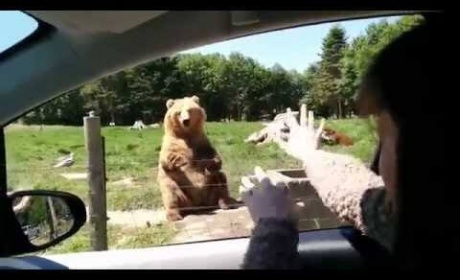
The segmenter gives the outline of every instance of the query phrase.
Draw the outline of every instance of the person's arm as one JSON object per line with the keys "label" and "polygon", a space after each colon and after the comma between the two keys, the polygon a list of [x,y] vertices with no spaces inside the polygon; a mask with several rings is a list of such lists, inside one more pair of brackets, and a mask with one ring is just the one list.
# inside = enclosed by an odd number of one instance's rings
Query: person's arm
{"label": "person's arm", "polygon": [[382,178],[374,173],[361,162],[357,159],[347,155],[333,153],[321,150],[317,150],[303,157],[302,159],[306,168],[306,172],[311,184],[316,190],[324,205],[337,215],[339,218],[352,224],[363,233],[376,240],[390,250],[393,237],[393,231],[394,223],[391,219],[391,215],[388,211],[390,206],[386,191],[384,187]]}
{"label": "person's arm", "polygon": [[287,109],[286,124],[289,128],[288,142],[279,141],[279,145],[289,154],[304,162],[307,176],[311,184],[316,190],[324,204],[341,219],[349,222],[357,228],[389,249],[393,239],[394,223],[388,209],[389,203],[388,195],[381,177],[374,173],[359,160],[351,156],[319,150],[325,119],[321,120],[319,127],[315,130],[313,111],[308,112],[304,103],[300,109],[300,124]]}
{"label": "person's arm", "polygon": [[299,268],[298,263],[298,232],[297,228],[293,222],[287,219],[263,218],[258,222],[253,231],[245,257],[242,266],[243,269],[295,269]]}
{"label": "person's arm", "polygon": [[298,268],[297,250],[299,237],[297,226],[297,218],[295,214],[293,201],[285,184],[278,186],[273,184],[266,174],[260,167],[255,167],[255,176],[260,186],[256,187],[247,176],[242,178],[242,186],[240,186],[240,192],[243,200],[247,206],[252,219],[255,225],[242,266],[243,269],[294,269]]}

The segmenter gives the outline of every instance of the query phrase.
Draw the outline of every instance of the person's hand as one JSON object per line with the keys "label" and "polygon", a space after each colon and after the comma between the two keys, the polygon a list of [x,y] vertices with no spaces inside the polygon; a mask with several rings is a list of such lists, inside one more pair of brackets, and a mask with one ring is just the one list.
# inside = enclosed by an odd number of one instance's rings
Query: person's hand
{"label": "person's hand", "polygon": [[242,184],[240,187],[240,193],[243,201],[247,207],[254,222],[257,223],[262,218],[268,218],[287,219],[295,221],[297,217],[295,213],[295,205],[291,199],[289,190],[284,182],[272,182],[268,177],[261,167],[257,166],[256,165],[255,170],[256,185],[247,177],[242,178]]}
{"label": "person's hand", "polygon": [[280,146],[289,154],[297,158],[302,160],[312,152],[319,148],[321,141],[321,136],[324,126],[325,119],[321,120],[319,127],[315,131],[314,124],[314,116],[313,111],[308,111],[308,119],[307,116],[307,109],[305,104],[302,104],[300,111],[300,125],[288,107],[285,122],[289,129],[289,134],[286,138],[289,140],[285,141],[280,141]]}

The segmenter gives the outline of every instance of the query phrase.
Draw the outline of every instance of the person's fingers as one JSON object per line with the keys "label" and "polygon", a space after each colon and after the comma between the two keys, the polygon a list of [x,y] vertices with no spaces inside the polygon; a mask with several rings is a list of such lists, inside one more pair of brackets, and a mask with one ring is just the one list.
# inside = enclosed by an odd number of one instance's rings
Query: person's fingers
{"label": "person's fingers", "polygon": [[252,188],[253,190],[254,185],[249,179],[249,178],[245,176],[241,178],[242,183],[239,188],[239,192],[243,201],[247,204],[248,199],[253,193]]}
{"label": "person's fingers", "polygon": [[248,177],[245,176],[241,178],[241,182],[243,187],[249,190],[250,189],[254,188],[255,186]]}
{"label": "person's fingers", "polygon": [[265,188],[266,187],[270,187],[273,185],[272,183],[265,172],[260,166],[256,166],[254,170],[255,174],[256,177],[261,184],[261,186]]}
{"label": "person's fingers", "polygon": [[247,189],[244,185],[240,185],[239,188],[239,193],[240,195],[244,195],[247,191]]}
{"label": "person's fingers", "polygon": [[256,178],[261,182],[262,188],[271,188],[269,189],[275,188],[272,190],[280,190],[285,195],[289,195],[289,190],[286,183],[283,180],[279,179],[272,180],[268,177],[266,173],[261,167],[257,166],[255,168],[255,174]]}
{"label": "person's fingers", "polygon": [[299,123],[298,122],[294,116],[290,108],[287,108],[286,113],[286,120],[285,122],[286,124],[289,128],[291,132],[298,127],[299,127]]}
{"label": "person's fingers", "polygon": [[247,188],[241,185],[240,184],[239,190],[239,194],[240,192],[241,200],[247,205],[245,206],[250,206],[250,201],[249,199],[251,195],[252,197],[252,190],[247,190]]}
{"label": "person's fingers", "polygon": [[281,180],[277,180],[279,181],[272,182],[275,187],[279,188],[284,189],[286,193],[287,193],[289,189],[288,188],[286,182],[285,182]]}
{"label": "person's fingers", "polygon": [[[263,180],[268,179],[268,178],[264,170],[259,166],[255,166],[254,171],[255,177],[256,177],[258,181],[262,183]],[[264,185],[263,183],[262,185]]]}
{"label": "person's fingers", "polygon": [[314,115],[313,111],[309,111],[308,114],[308,125],[307,125],[309,129],[311,129],[312,132],[314,129]]}
{"label": "person's fingers", "polygon": [[325,123],[325,119],[323,118],[322,118],[319,126],[316,132],[315,136],[317,140],[319,140],[323,131]]}
{"label": "person's fingers", "polygon": [[284,141],[282,142],[287,142],[289,139],[290,133],[288,132],[281,132],[279,135],[279,140]]}
{"label": "person's fingers", "polygon": [[303,127],[307,126],[307,108],[306,104],[302,104],[300,110],[300,126]]}
{"label": "person's fingers", "polygon": [[247,191],[246,192],[246,187],[245,187],[242,185],[240,185],[239,188],[239,193],[241,197],[243,197]]}

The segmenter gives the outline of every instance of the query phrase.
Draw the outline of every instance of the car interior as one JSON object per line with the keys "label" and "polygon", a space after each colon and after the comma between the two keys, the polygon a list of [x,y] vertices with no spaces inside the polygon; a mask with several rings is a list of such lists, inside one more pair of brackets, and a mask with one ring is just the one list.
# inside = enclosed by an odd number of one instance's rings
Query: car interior
{"label": "car interior", "polygon": [[[154,269],[239,269],[248,245],[249,237],[185,243],[138,249],[126,249],[36,256],[27,254],[53,246],[77,232],[87,220],[83,203],[75,196],[69,193],[53,191],[30,191],[18,192],[12,195],[7,194],[6,161],[3,128],[26,113],[76,87],[83,84],[136,65],[185,50],[209,44],[261,33],[301,26],[353,19],[421,13],[421,11],[350,10],[346,11],[331,10],[283,11],[41,11],[23,11],[39,22],[36,32],[0,54],[0,156],[0,207],[0,235],[1,251],[0,268],[5,269]],[[299,253],[303,264],[310,269],[364,269],[383,265],[388,254],[379,245],[352,227],[344,227],[299,232]],[[54,197],[62,209],[66,208],[77,219],[64,235],[45,245],[30,244],[24,237],[24,232],[11,230],[16,218],[12,218],[12,204],[20,208],[20,203],[27,203],[27,196]]]}

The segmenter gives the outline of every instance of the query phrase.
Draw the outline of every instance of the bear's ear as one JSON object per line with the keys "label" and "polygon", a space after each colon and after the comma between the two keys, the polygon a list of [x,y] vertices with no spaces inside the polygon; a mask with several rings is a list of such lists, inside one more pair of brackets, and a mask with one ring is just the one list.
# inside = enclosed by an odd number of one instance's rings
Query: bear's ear
{"label": "bear's ear", "polygon": [[169,99],[168,101],[167,99],[166,106],[168,110],[174,103],[174,100],[173,99]]}
{"label": "bear's ear", "polygon": [[199,98],[199,97],[195,95],[191,97],[194,102],[198,104],[199,104],[200,99]]}

